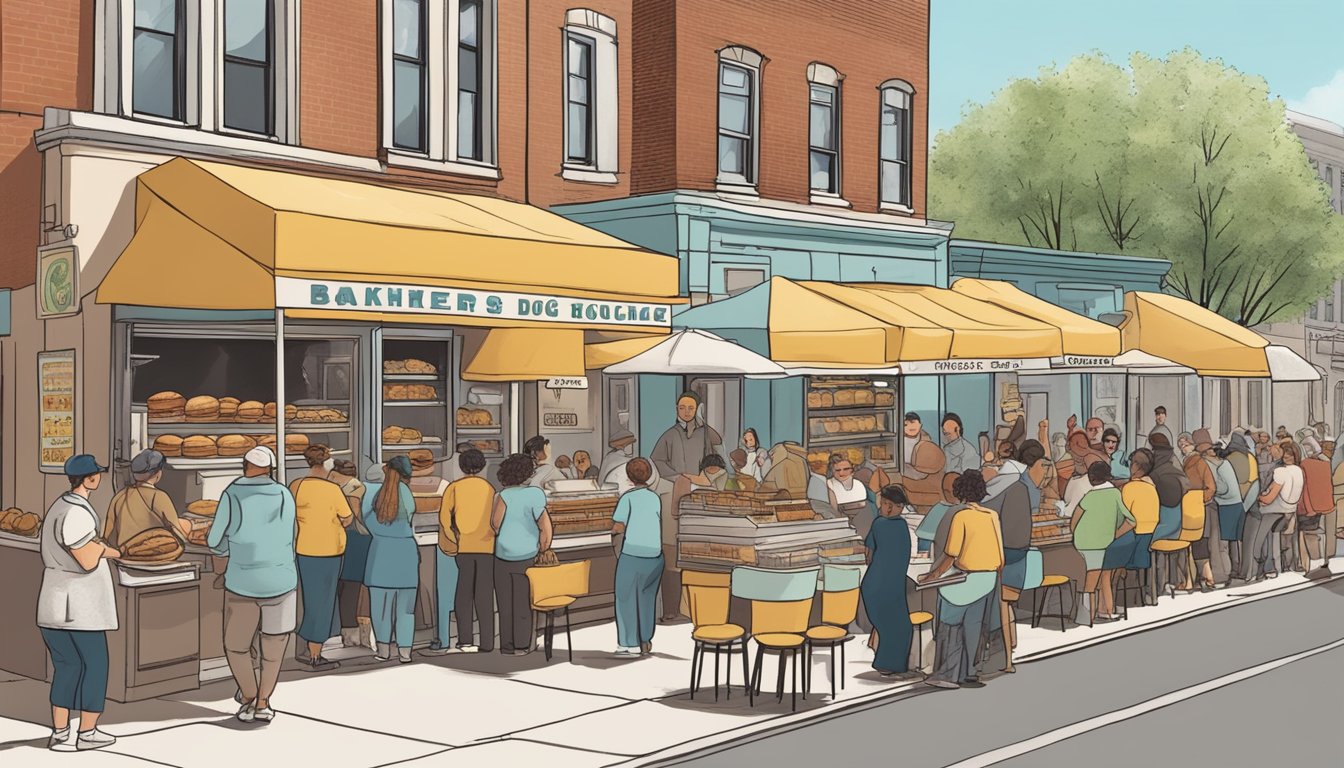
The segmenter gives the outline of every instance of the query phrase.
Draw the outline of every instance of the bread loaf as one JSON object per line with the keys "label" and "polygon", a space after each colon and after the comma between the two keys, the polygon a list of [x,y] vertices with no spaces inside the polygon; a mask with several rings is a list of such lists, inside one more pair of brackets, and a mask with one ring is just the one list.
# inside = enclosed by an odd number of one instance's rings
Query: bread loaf
{"label": "bread loaf", "polygon": [[890,391],[880,391],[875,394],[874,404],[879,407],[893,407],[895,404],[895,393]]}
{"label": "bread loaf", "polygon": [[401,442],[404,430],[401,427],[393,425],[384,428],[381,434],[383,445],[394,445]]}
{"label": "bread loaf", "polygon": [[383,364],[383,370],[385,374],[407,374],[406,361],[400,360],[386,360]]}
{"label": "bread loaf", "polygon": [[455,419],[457,426],[469,426],[473,424],[473,409],[459,408],[456,411]]}
{"label": "bread loaf", "polygon": [[408,386],[403,384],[384,384],[383,389],[383,396],[385,400],[406,400],[410,399]]}
{"label": "bread loaf", "polygon": [[820,393],[820,407],[825,408],[833,407],[836,405],[833,393],[828,390],[825,390]]}
{"label": "bread loaf", "polygon": [[418,430],[411,428],[403,427],[400,442],[406,444],[420,444],[423,440],[423,434]]}
{"label": "bread loaf", "polygon": [[213,517],[217,511],[218,501],[204,499],[191,502],[186,506],[186,512],[203,517]]}
{"label": "bread loaf", "polygon": [[124,559],[139,562],[167,562],[175,560],[181,555],[183,550],[181,542],[172,532],[165,528],[150,528],[132,537],[119,549]]}
{"label": "bread loaf", "polygon": [[250,400],[240,403],[237,413],[237,421],[247,423],[255,423],[260,422],[264,414],[264,404],[259,401]]}
{"label": "bread loaf", "polygon": [[188,542],[198,546],[206,546],[209,528],[193,528],[187,535]]}
{"label": "bread loaf", "polygon": [[183,457],[192,458],[209,458],[217,455],[216,439],[212,436],[200,435],[192,435],[183,439],[181,453]]}
{"label": "bread loaf", "polygon": [[237,420],[239,406],[241,400],[231,397],[225,397],[219,399],[219,422],[232,422]]}
{"label": "bread loaf", "polygon": [[284,409],[286,421],[292,421],[297,419],[299,409],[294,404],[286,404]]}
{"label": "bread loaf", "polygon": [[185,421],[193,423],[213,423],[219,420],[221,408],[219,399],[209,396],[197,396],[187,400],[185,407]]}
{"label": "bread loaf", "polygon": [[821,392],[814,391],[807,394],[807,404],[809,408],[819,408],[823,407],[821,403]]}
{"label": "bread loaf", "polygon": [[12,522],[22,514],[22,510],[15,508],[8,508],[0,512],[0,531],[8,531],[12,532]]}
{"label": "bread loaf", "polygon": [[855,390],[844,389],[846,390],[839,390],[834,393],[834,402],[835,406],[844,407],[853,406],[855,402]]}
{"label": "bread loaf", "polygon": [[244,455],[258,443],[252,438],[246,435],[234,434],[220,436],[216,442],[218,455],[222,457],[238,457]]}
{"label": "bread loaf", "polygon": [[482,409],[476,409],[472,411],[472,424],[476,426],[491,426],[493,423],[493,417],[489,410]]}
{"label": "bread loaf", "polygon": [[309,440],[306,435],[296,434],[287,434],[285,437],[285,454],[300,454],[304,452],[309,445]]}
{"label": "bread loaf", "polygon": [[405,371],[409,374],[426,375],[434,374],[436,371],[433,365],[424,361],[413,359],[404,360]]}
{"label": "bread loaf", "polygon": [[875,397],[873,391],[868,389],[855,390],[854,398],[855,405],[862,406],[870,406],[874,404]]}
{"label": "bread loaf", "polygon": [[148,420],[156,422],[182,422],[185,416],[186,398],[179,393],[172,391],[165,391],[151,395],[147,400]]}
{"label": "bread loaf", "polygon": [[21,512],[11,520],[9,530],[14,533],[21,536],[32,537],[37,536],[41,525],[41,518],[33,512]]}
{"label": "bread loaf", "polygon": [[153,449],[161,453],[166,457],[182,457],[183,439],[180,435],[167,434],[156,436],[153,445]]}

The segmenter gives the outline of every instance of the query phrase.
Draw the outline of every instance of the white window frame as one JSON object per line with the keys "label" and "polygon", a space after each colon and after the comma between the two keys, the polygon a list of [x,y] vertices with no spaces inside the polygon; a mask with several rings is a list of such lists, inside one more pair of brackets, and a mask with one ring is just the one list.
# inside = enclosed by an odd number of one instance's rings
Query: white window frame
{"label": "white window frame", "polygon": [[[877,191],[880,210],[905,214],[913,214],[913,157],[914,149],[913,136],[915,91],[909,82],[898,79],[890,79],[879,85],[878,146],[877,158],[878,164],[878,178]],[[903,95],[905,102],[904,108],[908,117],[904,134],[901,138],[905,144],[904,150],[906,157],[905,163],[906,171],[905,183],[901,192],[904,200],[888,200],[884,198],[882,178],[884,161],[882,151],[882,127],[881,122],[885,108],[885,97],[888,90],[895,91]]]}
{"label": "white window frame", "polygon": [[133,68],[134,0],[95,0],[94,65],[94,112],[171,126],[197,127],[210,132],[297,145],[299,136],[299,38],[300,0],[274,0],[272,83],[274,119],[273,132],[271,136],[225,128],[223,124],[223,0],[184,1],[184,77],[182,118],[174,119],[134,112],[133,102]]}
{"label": "white window frame", "polygon": [[[843,197],[843,146],[842,133],[843,123],[842,106],[843,102],[842,85],[844,77],[831,66],[816,61],[807,66],[808,96],[808,131],[807,154],[805,159],[810,199],[813,204],[849,206]],[[811,135],[811,85],[817,85],[833,89],[834,99],[832,106],[832,129],[834,136],[834,191],[817,189],[811,186],[811,154],[812,150]]]}
{"label": "white window frame", "polygon": [[[753,198],[757,196],[759,180],[759,148],[761,136],[761,92],[763,68],[767,60],[758,52],[742,46],[729,46],[718,51],[718,61],[714,70],[715,84],[715,115],[714,158],[716,173],[716,183],[719,191]],[[719,94],[722,68],[725,64],[734,65],[747,70],[751,79],[751,129],[747,154],[748,174],[724,173],[719,167],[718,138],[720,134],[718,108]]]}
{"label": "white window frame", "polygon": [[417,152],[393,146],[392,60],[393,42],[393,0],[379,0],[380,24],[381,141],[388,165],[444,172],[496,180],[500,178],[497,162],[498,47],[497,0],[481,0],[483,34],[481,112],[484,117],[481,134],[483,160],[459,159],[457,149],[457,110],[458,70],[456,63],[459,28],[459,4],[456,0],[428,1],[426,38],[428,77],[426,110],[427,152]]}
{"label": "white window frame", "polygon": [[[561,101],[563,131],[561,151],[562,177],[571,181],[608,184],[617,183],[619,170],[619,132],[620,126],[617,31],[616,20],[589,9],[569,9],[566,15],[562,38],[562,78]],[[591,119],[590,134],[592,162],[586,164],[568,159],[567,142],[569,136],[567,86],[569,38],[576,35],[591,45]]]}

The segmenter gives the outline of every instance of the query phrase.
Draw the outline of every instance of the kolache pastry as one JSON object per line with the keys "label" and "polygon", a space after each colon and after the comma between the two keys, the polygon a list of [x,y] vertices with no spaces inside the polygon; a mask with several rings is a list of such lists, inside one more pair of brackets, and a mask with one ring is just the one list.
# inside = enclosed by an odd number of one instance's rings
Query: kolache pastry
{"label": "kolache pastry", "polygon": [[216,444],[218,455],[222,457],[239,457],[244,455],[250,450],[257,445],[256,440],[249,436],[238,434],[222,435],[217,439]]}
{"label": "kolache pastry", "polygon": [[215,437],[204,435],[192,435],[183,439],[181,449],[181,456],[188,458],[209,458],[217,456],[218,451]]}
{"label": "kolache pastry", "polygon": [[181,457],[183,448],[183,439],[180,435],[164,434],[156,437],[153,443],[153,449],[167,457]]}
{"label": "kolache pastry", "polygon": [[264,415],[264,404],[259,401],[251,400],[241,402],[238,407],[237,416],[238,421],[244,423],[256,423],[260,422]]}
{"label": "kolache pastry", "polygon": [[185,397],[179,393],[171,391],[165,391],[151,395],[147,401],[148,420],[156,422],[180,422],[184,420],[187,401]]}
{"label": "kolache pastry", "polygon": [[184,408],[186,421],[190,423],[214,423],[220,421],[221,407],[220,402],[217,398],[205,395],[190,398],[186,403]]}

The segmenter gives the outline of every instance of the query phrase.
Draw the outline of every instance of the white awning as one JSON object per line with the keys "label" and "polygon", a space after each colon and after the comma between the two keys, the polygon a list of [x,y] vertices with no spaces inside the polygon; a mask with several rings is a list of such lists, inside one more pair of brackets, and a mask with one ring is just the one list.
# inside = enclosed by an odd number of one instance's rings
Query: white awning
{"label": "white awning", "polygon": [[1319,371],[1312,365],[1292,350],[1284,346],[1271,344],[1264,349],[1273,382],[1311,382],[1320,380],[1321,376]]}
{"label": "white awning", "polygon": [[640,353],[604,368],[607,374],[735,375],[765,378],[779,378],[788,375],[779,364],[746,348],[701,329],[686,329],[672,334]]}

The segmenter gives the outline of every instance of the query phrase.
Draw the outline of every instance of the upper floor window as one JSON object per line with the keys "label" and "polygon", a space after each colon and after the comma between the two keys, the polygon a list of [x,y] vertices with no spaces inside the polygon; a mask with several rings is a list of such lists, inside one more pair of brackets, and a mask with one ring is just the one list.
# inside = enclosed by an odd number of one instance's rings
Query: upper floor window
{"label": "upper floor window", "polygon": [[826,195],[840,195],[840,75],[828,65],[814,63],[808,66],[809,96],[809,175],[811,192]]}
{"label": "upper floor window", "polygon": [[95,4],[94,105],[101,112],[178,123],[211,131],[255,134],[297,144],[298,136],[297,40],[298,0],[217,0],[191,3],[184,0],[99,0]]}
{"label": "upper floor window", "polygon": [[428,160],[441,164],[459,160],[471,163],[494,163],[494,138],[495,4],[490,0],[380,0],[383,18],[383,143],[390,151],[389,162],[414,164]]}
{"label": "upper floor window", "polygon": [[182,0],[134,0],[132,39],[132,107],[134,112],[174,120],[185,120],[186,15]]}
{"label": "upper floor window", "polygon": [[881,100],[879,148],[880,176],[880,204],[911,208],[911,116],[913,101],[913,88],[903,81],[893,80],[883,84],[880,88]]}
{"label": "upper floor window", "polygon": [[274,134],[273,63],[273,28],[274,14],[271,0],[226,0],[224,20],[224,52],[223,59],[224,111],[223,120],[226,128],[267,135]]}
{"label": "upper floor window", "polygon": [[753,185],[757,182],[757,150],[759,111],[759,84],[763,58],[756,52],[740,47],[731,47],[721,50],[718,74],[718,176],[721,183]]}
{"label": "upper floor window", "polygon": [[588,9],[572,9],[566,12],[564,43],[564,147],[562,176],[572,180],[605,183],[615,183],[619,160],[618,151],[619,107],[616,23],[609,17]]}
{"label": "upper floor window", "polygon": [[426,152],[427,118],[428,55],[426,43],[427,7],[425,0],[393,0],[392,100],[393,122],[393,147]]}

